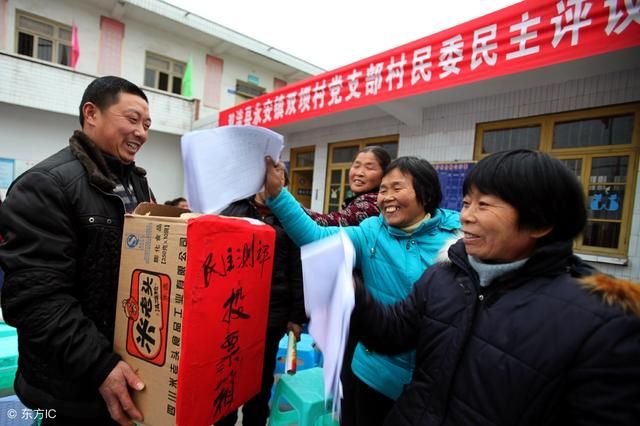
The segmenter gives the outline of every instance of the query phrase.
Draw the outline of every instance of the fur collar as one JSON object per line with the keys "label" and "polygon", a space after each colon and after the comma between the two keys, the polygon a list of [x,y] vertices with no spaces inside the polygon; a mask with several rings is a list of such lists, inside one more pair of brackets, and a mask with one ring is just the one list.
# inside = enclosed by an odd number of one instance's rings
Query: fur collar
{"label": "fur collar", "polygon": [[620,305],[625,312],[636,314],[635,315],[640,317],[640,284],[628,280],[616,278],[612,276],[599,273],[580,279],[581,285],[591,292],[599,294],[607,305]]}
{"label": "fur collar", "polygon": [[[72,153],[84,167],[88,175],[89,181],[104,191],[110,192],[117,186],[117,179],[111,171],[102,152],[92,140],[86,135],[82,131],[76,130],[69,140],[70,149]],[[140,176],[146,176],[146,171],[140,167],[134,166],[133,171]]]}
{"label": "fur collar", "polygon": [[437,263],[451,263],[448,253],[450,247],[454,245],[457,241],[463,237],[463,233],[458,229],[451,238],[447,240],[438,252],[437,259]]}

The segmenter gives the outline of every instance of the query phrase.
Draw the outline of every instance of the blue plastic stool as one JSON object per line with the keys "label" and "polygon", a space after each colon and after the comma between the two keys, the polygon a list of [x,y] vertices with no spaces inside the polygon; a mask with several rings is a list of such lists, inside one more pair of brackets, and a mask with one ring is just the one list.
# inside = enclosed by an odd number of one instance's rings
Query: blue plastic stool
{"label": "blue plastic stool", "polygon": [[17,336],[17,333],[16,329],[8,325],[2,321],[0,321],[0,337],[15,336]]}
{"label": "blue plastic stool", "polygon": [[[327,400],[328,411],[325,407],[324,395],[323,368],[316,367],[298,372],[294,375],[282,375],[277,383],[275,395],[273,400],[269,422],[269,426],[281,426],[295,424],[302,426],[336,426],[340,423],[332,417],[330,410],[332,399]],[[285,410],[285,406],[290,409]]]}
{"label": "blue plastic stool", "polygon": [[14,393],[13,385],[17,369],[18,355],[18,350],[17,333],[15,329],[1,322],[0,323],[0,396],[10,395]]}
{"label": "blue plastic stool", "polygon": [[[300,342],[296,344],[297,360],[296,370],[299,371],[319,366],[321,361],[321,354],[315,345],[312,337],[308,334],[302,332]],[[286,334],[281,338],[276,358],[276,366],[274,374],[283,374],[286,357],[288,338]]]}

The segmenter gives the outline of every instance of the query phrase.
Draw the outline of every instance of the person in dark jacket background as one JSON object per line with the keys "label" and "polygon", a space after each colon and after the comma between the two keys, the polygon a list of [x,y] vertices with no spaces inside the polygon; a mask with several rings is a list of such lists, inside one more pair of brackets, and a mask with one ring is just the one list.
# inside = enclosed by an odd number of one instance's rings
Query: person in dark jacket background
{"label": "person in dark jacket background", "polygon": [[361,339],[370,350],[388,353],[417,349],[416,367],[411,380],[385,420],[387,425],[637,425],[640,411],[640,285],[600,274],[572,253],[572,241],[582,230],[586,221],[584,193],[575,175],[558,160],[544,153],[522,150],[492,154],[483,159],[470,171],[463,184],[464,201],[461,216],[464,238],[449,249],[449,261],[428,269],[405,300],[391,306],[382,306],[372,298],[362,284],[356,283],[356,307],[353,320],[368,327],[361,327]]}
{"label": "person in dark jacket background", "polygon": [[1,300],[5,322],[17,328],[19,353],[18,368],[14,388],[21,401],[28,407],[56,414],[45,418],[42,424],[79,425],[113,424],[113,418],[121,424],[130,424],[132,419],[141,420],[142,416],[130,399],[129,388],[140,390],[145,386],[131,368],[112,349],[124,213],[132,211],[139,202],[153,200],[144,170],[135,166],[134,158],[147,139],[150,123],[148,99],[139,87],[119,77],[108,76],[95,79],[85,90],[79,109],[81,129],[74,132],[67,147],[52,155],[23,174],[11,185],[0,212],[4,240],[0,246],[0,264],[6,273]]}
{"label": "person in dark jacket background", "polygon": [[[288,236],[277,219],[265,203],[266,192],[261,192],[252,197],[235,202],[220,213],[220,215],[258,219],[273,227],[276,232],[276,238],[268,316],[260,393],[244,404],[242,411],[242,421],[244,426],[265,426],[269,413],[269,401],[274,380],[274,372],[279,342],[286,331],[293,331],[299,342],[303,324],[307,322],[305,310],[302,277],[302,269],[299,249]],[[234,412],[217,422],[215,426],[231,426],[236,424],[238,414]],[[288,178],[285,170],[281,169],[281,179],[284,186],[288,186]]]}

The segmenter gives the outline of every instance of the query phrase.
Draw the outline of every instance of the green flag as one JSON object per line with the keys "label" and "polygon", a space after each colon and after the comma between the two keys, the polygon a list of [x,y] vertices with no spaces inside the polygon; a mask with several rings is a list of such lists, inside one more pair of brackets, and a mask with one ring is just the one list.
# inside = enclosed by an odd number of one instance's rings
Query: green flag
{"label": "green flag", "polygon": [[192,58],[190,57],[185,70],[182,81],[181,94],[186,97],[192,97],[192,69],[193,65],[192,62]]}

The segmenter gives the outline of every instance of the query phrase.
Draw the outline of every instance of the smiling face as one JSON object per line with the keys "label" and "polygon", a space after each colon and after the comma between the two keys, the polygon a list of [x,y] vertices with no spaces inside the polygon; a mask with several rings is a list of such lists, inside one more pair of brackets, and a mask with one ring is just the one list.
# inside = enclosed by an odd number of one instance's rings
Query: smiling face
{"label": "smiling face", "polygon": [[387,173],[382,179],[378,195],[377,202],[379,208],[386,222],[390,225],[399,228],[404,228],[415,224],[422,220],[426,214],[423,206],[418,202],[413,184],[413,180],[411,175],[404,173],[399,169],[395,168]]}
{"label": "smiling face", "polygon": [[112,105],[103,111],[91,102],[87,102],[83,107],[85,121],[83,130],[96,144],[101,150],[117,158],[124,164],[133,162],[136,154],[147,140],[149,128],[151,124],[148,105],[146,101],[140,97],[129,93],[119,93],[118,102]]}
{"label": "smiling face", "polygon": [[473,188],[464,196],[461,217],[462,229],[464,236],[464,242],[467,253],[485,262],[500,263],[507,263],[529,257],[535,248],[538,239],[549,233],[551,229],[537,230],[520,229],[518,223],[518,211],[512,206],[497,196],[484,194]]}
{"label": "smiling face", "polygon": [[349,173],[349,184],[351,191],[357,194],[371,191],[379,186],[383,173],[383,171],[377,158],[373,152],[361,152],[356,157],[351,166]]}

